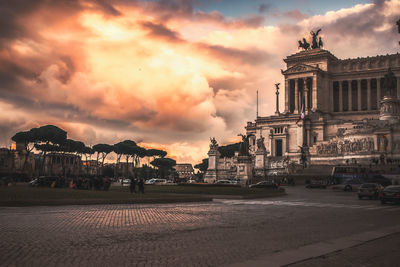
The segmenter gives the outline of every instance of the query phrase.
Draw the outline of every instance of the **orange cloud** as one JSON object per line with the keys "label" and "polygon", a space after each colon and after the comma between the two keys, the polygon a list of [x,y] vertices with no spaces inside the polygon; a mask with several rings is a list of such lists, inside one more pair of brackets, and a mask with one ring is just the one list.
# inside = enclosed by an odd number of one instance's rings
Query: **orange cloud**
{"label": "orange cloud", "polygon": [[280,69],[284,68],[283,58],[296,52],[298,39],[315,27],[321,27],[326,46],[337,56],[359,56],[397,51],[397,42],[393,41],[391,19],[399,15],[400,6],[396,1],[386,2],[381,5],[367,4],[307,18],[296,12],[292,14],[300,21],[295,24],[290,22],[276,26],[263,26],[263,16],[248,16],[241,19],[227,18],[217,12],[206,13],[194,10],[189,1],[165,1],[166,5],[162,6],[158,2],[124,1],[58,1],[53,6],[46,1],[30,1],[26,0],[0,11],[0,23],[6,23],[0,39],[0,107],[5,111],[0,116],[0,128],[4,134],[0,142],[7,146],[13,133],[39,125],[53,123],[67,130],[70,137],[92,145],[100,142],[113,144],[126,139],[132,139],[144,145],[164,148],[179,162],[198,162],[206,156],[210,136],[215,136],[221,145],[237,140],[236,135],[244,130],[245,122],[255,118],[255,92],[259,89],[260,103],[260,115],[270,115],[274,108],[274,83],[283,83]]}

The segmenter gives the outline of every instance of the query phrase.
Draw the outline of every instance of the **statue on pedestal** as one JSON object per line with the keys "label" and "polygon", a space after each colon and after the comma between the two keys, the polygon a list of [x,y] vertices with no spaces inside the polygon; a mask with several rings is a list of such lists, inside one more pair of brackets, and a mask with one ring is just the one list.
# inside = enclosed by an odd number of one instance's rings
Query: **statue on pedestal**
{"label": "statue on pedestal", "polygon": [[264,142],[264,140],[265,138],[261,136],[260,137],[257,141],[257,151],[265,151],[266,149]]}
{"label": "statue on pedestal", "polygon": [[210,137],[211,144],[210,145],[210,149],[214,149],[218,148],[218,144],[215,138],[216,137],[212,137],[211,139]]}
{"label": "statue on pedestal", "polygon": [[237,135],[242,137],[242,142],[240,143],[239,150],[239,156],[249,156],[249,137],[254,136],[252,135],[247,135],[239,134]]}
{"label": "statue on pedestal", "polygon": [[394,74],[389,67],[387,74],[385,74],[384,78],[384,82],[385,96],[397,96],[396,87],[396,78]]}

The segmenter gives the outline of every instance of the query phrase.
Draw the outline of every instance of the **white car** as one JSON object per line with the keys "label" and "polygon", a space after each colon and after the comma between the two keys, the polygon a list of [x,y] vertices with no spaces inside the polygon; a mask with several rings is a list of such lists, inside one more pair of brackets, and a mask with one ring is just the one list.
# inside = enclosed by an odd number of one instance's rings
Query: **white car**
{"label": "white car", "polygon": [[163,185],[167,184],[167,180],[165,179],[149,179],[151,180],[147,180],[145,183],[145,184],[150,185]]}
{"label": "white car", "polygon": [[131,180],[129,179],[123,179],[122,182],[122,186],[129,186],[131,182]]}

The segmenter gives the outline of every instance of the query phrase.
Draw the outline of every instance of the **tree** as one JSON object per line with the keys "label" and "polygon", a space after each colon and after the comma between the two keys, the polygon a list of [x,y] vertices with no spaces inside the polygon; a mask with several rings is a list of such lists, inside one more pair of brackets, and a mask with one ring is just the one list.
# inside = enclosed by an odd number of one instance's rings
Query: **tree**
{"label": "tree", "polygon": [[150,164],[158,168],[161,179],[168,175],[173,168],[176,164],[176,161],[172,159],[168,158],[155,158]]}
{"label": "tree", "polygon": [[218,151],[220,152],[220,157],[223,158],[230,158],[234,156],[235,152],[239,151],[240,142],[238,143],[231,144],[224,146],[222,146],[218,147]]}
{"label": "tree", "polygon": [[139,146],[135,146],[132,152],[133,152],[131,156],[132,156],[134,168],[139,166],[140,164],[140,159],[146,156],[147,154],[147,150],[144,148]]}
{"label": "tree", "polygon": [[87,176],[89,173],[88,173],[89,168],[88,159],[90,159],[93,154],[95,153],[93,149],[91,147],[87,146],[85,146],[85,147],[82,152],[82,153],[85,157],[86,165],[86,172]]}
{"label": "tree", "polygon": [[194,166],[194,168],[198,169],[199,171],[203,173],[207,171],[208,167],[208,158],[206,158],[202,160],[202,163],[200,163]]}
{"label": "tree", "polygon": [[161,158],[165,157],[167,154],[167,152],[162,150],[156,149],[148,149],[146,155],[146,156],[151,157],[153,157],[153,161],[155,156],[156,157],[157,156]]}
{"label": "tree", "polygon": [[[65,175],[65,153],[72,153],[76,155],[80,158],[81,158],[85,148],[86,147],[84,143],[80,141],[76,141],[71,139],[66,139],[65,143],[62,146],[62,166],[64,177]],[[79,166],[79,174],[81,170],[81,163]]]}
{"label": "tree", "polygon": [[126,157],[126,173],[125,175],[127,178],[129,173],[128,168],[129,158],[130,158],[134,151],[134,148],[137,146],[135,142],[131,140],[126,140],[116,144],[113,146],[113,150],[117,155],[117,166],[120,162],[120,160],[123,155],[127,156]]}
{"label": "tree", "polygon": [[[104,161],[108,154],[112,152],[114,149],[114,147],[110,145],[106,144],[97,144],[93,146],[93,150],[98,153],[96,159],[98,163],[100,158],[101,161],[101,166],[103,169],[104,165]],[[98,175],[98,170],[97,173]]]}
{"label": "tree", "polygon": [[35,144],[35,148],[42,151],[43,155],[43,160],[41,165],[40,172],[43,172],[44,166],[45,165],[47,152],[57,151],[61,151],[61,146],[65,143],[67,136],[67,132],[54,125],[47,125],[37,128],[32,128],[30,131],[33,137]]}
{"label": "tree", "polygon": [[[11,139],[17,143],[23,143],[27,152],[23,165],[23,169],[25,168],[26,162],[30,152],[35,148],[42,151],[43,155],[43,160],[40,169],[41,172],[43,170],[47,152],[52,151],[59,151],[59,147],[66,141],[67,132],[54,125],[46,125],[38,128],[33,128],[28,131],[24,132],[19,132],[14,135]],[[28,147],[30,143],[34,143],[32,147]]]}

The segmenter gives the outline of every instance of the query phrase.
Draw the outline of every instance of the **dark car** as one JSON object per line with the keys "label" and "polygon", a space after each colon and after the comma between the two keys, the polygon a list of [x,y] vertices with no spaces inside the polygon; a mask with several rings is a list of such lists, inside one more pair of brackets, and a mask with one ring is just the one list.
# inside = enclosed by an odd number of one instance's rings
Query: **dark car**
{"label": "dark car", "polygon": [[310,181],[309,182],[306,186],[306,188],[322,188],[326,189],[327,185],[327,181],[325,180],[320,180],[314,179]]}
{"label": "dark car", "polygon": [[250,185],[249,187],[252,188],[267,188],[276,189],[280,186],[278,184],[271,181],[262,181],[260,182],[259,182],[255,184]]}
{"label": "dark car", "polygon": [[377,183],[365,183],[361,185],[358,191],[358,198],[361,199],[364,197],[367,197],[371,199],[374,198],[374,199],[378,199],[379,193],[383,190],[383,186]]}
{"label": "dark car", "polygon": [[375,175],[371,178],[370,178],[368,182],[372,183],[376,183],[381,185],[385,187],[386,186],[388,186],[392,184],[391,180],[381,175]]}
{"label": "dark car", "polygon": [[382,204],[384,204],[387,202],[391,202],[400,203],[400,185],[393,185],[385,188],[381,192],[379,196]]}

